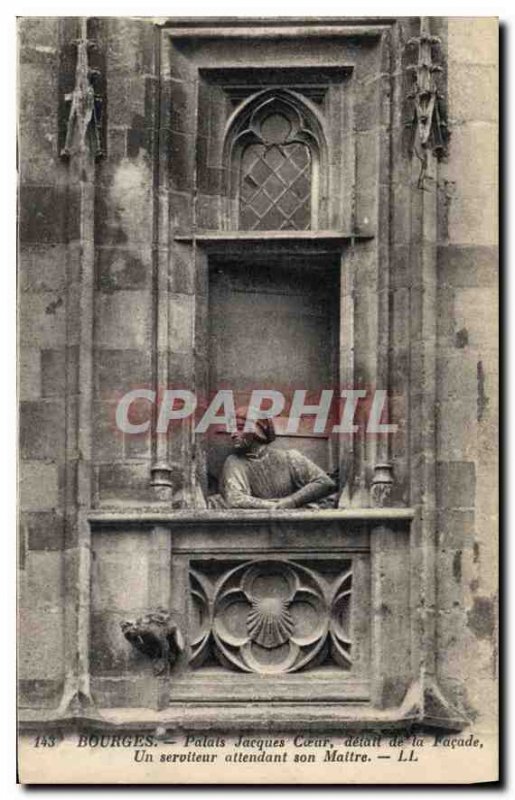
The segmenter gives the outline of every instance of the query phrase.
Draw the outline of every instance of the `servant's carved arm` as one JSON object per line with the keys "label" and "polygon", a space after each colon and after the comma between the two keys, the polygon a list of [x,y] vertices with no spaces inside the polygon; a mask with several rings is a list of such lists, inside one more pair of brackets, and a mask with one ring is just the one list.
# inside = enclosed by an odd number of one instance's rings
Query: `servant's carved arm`
{"label": "servant's carved arm", "polygon": [[321,499],[336,490],[336,484],[324,471],[296,450],[289,450],[288,456],[295,483],[300,488],[290,495],[276,502],[276,508],[293,508],[303,506]]}

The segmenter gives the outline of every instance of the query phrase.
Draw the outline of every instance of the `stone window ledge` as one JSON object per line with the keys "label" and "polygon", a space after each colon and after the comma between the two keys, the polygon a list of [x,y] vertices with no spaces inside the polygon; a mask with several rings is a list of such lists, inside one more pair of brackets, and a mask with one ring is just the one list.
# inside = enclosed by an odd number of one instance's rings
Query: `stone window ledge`
{"label": "stone window ledge", "polygon": [[89,512],[88,518],[91,525],[104,525],[124,523],[179,525],[201,523],[217,525],[225,523],[260,522],[269,521],[298,522],[359,521],[377,524],[412,520],[415,514],[415,509],[404,507],[396,508],[366,508],[311,510],[243,510],[239,509],[227,510],[212,510],[198,509],[172,511],[160,509],[139,508],[123,509],[101,509]]}
{"label": "stone window ledge", "polygon": [[226,254],[228,250],[246,249],[257,245],[261,248],[273,250],[293,247],[297,249],[316,248],[316,252],[322,252],[327,250],[338,251],[345,245],[358,240],[369,240],[374,238],[374,233],[370,231],[364,232],[351,231],[321,230],[293,231],[289,230],[259,231],[212,231],[201,230],[194,232],[177,233],[173,239],[178,243],[189,244],[195,243],[211,253],[217,253]]}

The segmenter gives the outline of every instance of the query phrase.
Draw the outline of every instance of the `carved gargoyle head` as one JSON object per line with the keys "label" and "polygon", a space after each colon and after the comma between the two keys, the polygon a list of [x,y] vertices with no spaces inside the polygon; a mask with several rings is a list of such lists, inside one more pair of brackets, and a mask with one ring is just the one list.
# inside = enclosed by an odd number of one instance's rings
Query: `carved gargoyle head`
{"label": "carved gargoyle head", "polygon": [[120,626],[123,634],[128,641],[141,652],[148,656],[154,662],[154,674],[159,675],[166,674],[175,662],[179,653],[184,652],[184,642],[182,634],[178,626],[174,621],[169,612],[162,608],[158,608],[135,620],[121,621]]}

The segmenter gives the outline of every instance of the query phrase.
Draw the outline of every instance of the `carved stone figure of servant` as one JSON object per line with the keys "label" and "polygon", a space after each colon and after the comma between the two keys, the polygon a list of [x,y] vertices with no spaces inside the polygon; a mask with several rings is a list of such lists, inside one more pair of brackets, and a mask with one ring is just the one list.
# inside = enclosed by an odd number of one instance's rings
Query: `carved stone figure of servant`
{"label": "carved stone figure of servant", "polygon": [[336,506],[336,484],[330,476],[308,458],[296,450],[280,450],[269,446],[276,437],[273,421],[269,419],[258,419],[252,422],[252,430],[244,430],[249,408],[239,408],[236,413],[236,429],[231,435],[235,453],[227,458],[224,464],[220,484],[221,495],[210,497],[209,506],[214,508],[291,509],[302,507],[316,508]]}

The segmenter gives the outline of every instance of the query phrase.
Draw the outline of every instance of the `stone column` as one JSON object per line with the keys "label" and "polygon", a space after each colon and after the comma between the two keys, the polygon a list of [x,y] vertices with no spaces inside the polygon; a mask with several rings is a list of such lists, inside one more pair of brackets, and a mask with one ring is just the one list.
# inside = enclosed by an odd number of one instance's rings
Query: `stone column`
{"label": "stone column", "polygon": [[89,40],[88,18],[81,18],[77,50],[75,86],[69,98],[68,126],[62,156],[69,160],[69,185],[78,188],[79,203],[76,212],[78,224],[79,268],[78,282],[69,288],[72,293],[76,292],[78,304],[76,320],[78,345],[78,380],[77,397],[67,394],[68,408],[76,406],[77,420],[76,441],[72,441],[68,430],[67,450],[69,457],[68,474],[75,472],[75,497],[68,500],[73,501],[77,512],[75,536],[64,554],[64,594],[65,634],[64,653],[66,674],[64,691],[58,715],[81,717],[95,714],[90,692],[89,673],[90,563],[90,528],[88,520],[92,494],[92,375],[94,264],[95,166],[95,159],[98,154],[98,142],[94,116],[94,91],[90,80],[89,49],[94,43]]}

